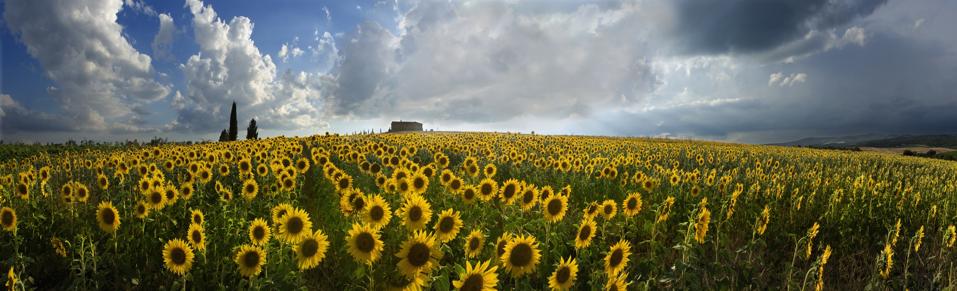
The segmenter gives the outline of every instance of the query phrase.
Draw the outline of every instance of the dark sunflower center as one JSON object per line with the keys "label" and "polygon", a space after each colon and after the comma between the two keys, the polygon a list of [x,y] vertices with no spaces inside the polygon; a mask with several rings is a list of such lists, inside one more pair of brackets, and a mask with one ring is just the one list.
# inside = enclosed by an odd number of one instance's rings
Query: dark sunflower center
{"label": "dark sunflower center", "polygon": [[136,206],[136,211],[138,214],[142,214],[146,212],[146,206],[141,204]]}
{"label": "dark sunflower center", "polygon": [[244,265],[249,268],[253,268],[259,265],[260,261],[260,256],[258,252],[252,251],[248,251],[243,255],[243,259],[242,260]]}
{"label": "dark sunflower center", "polygon": [[422,209],[418,206],[413,206],[409,211],[409,212],[408,216],[410,221],[415,222],[419,221],[422,217],[423,213]]}
{"label": "dark sunflower center", "polygon": [[463,195],[465,199],[469,200],[473,199],[475,195],[474,191],[470,190],[468,190],[464,192],[464,195]]}
{"label": "dark sunflower center", "polygon": [[194,230],[191,235],[192,239],[193,242],[198,243],[202,241],[202,234],[200,231],[196,230]]}
{"label": "dark sunflower center", "polygon": [[578,238],[583,241],[588,240],[591,234],[591,227],[586,225],[587,226],[582,227],[579,232]]}
{"label": "dark sunflower center", "polygon": [[439,231],[443,233],[448,233],[452,231],[454,226],[454,219],[450,217],[443,217],[439,224]]}
{"label": "dark sunflower center", "polygon": [[375,246],[374,238],[371,233],[366,232],[362,232],[356,236],[356,245],[358,249],[362,252],[367,253],[372,252]]}
{"label": "dark sunflower center", "polygon": [[510,184],[511,185],[507,185],[503,192],[503,197],[507,199],[512,197],[513,196],[514,196],[516,188],[515,186]]}
{"label": "dark sunflower center", "polygon": [[526,243],[520,243],[513,247],[510,254],[509,259],[509,263],[514,266],[519,267],[524,267],[530,264],[532,260],[532,250],[531,246]]}
{"label": "dark sunflower center", "polygon": [[571,273],[571,271],[569,267],[563,267],[557,272],[556,277],[556,281],[561,284],[562,284],[568,281],[570,277]]}
{"label": "dark sunflower center", "polygon": [[300,249],[302,255],[307,258],[314,256],[318,251],[319,246],[318,242],[314,239],[307,239],[301,244]]}
{"label": "dark sunflower center", "polygon": [[258,240],[262,240],[265,236],[265,230],[262,226],[258,226],[253,229],[253,236]]}
{"label": "dark sunflower center", "polygon": [[353,200],[353,206],[356,210],[360,210],[364,209],[365,203],[364,199],[360,197],[358,197]]}
{"label": "dark sunflower center", "polygon": [[484,286],[484,280],[482,274],[474,273],[476,274],[470,274],[468,278],[463,283],[460,290],[477,291],[483,290]]}
{"label": "dark sunflower center", "polygon": [[374,221],[380,221],[384,216],[384,209],[380,206],[375,206],[370,209],[370,218]]}
{"label": "dark sunflower center", "polygon": [[533,193],[529,191],[530,192],[525,192],[523,196],[523,204],[529,204],[533,202],[534,197]]}
{"label": "dark sunflower center", "polygon": [[457,180],[452,180],[450,185],[452,189],[457,189],[461,187],[461,181]]}
{"label": "dark sunflower center", "polygon": [[170,254],[170,258],[172,262],[176,265],[182,265],[186,263],[186,254],[185,250],[180,247],[176,247],[171,250]]}
{"label": "dark sunflower center", "polygon": [[604,212],[607,214],[611,214],[613,210],[613,207],[609,205],[605,205],[607,206],[604,206]]}
{"label": "dark sunflower center", "polygon": [[614,250],[609,260],[609,266],[613,267],[617,267],[622,262],[623,258],[623,253],[621,249],[618,249]]}
{"label": "dark sunflower center", "polygon": [[6,226],[12,225],[13,223],[14,217],[13,213],[8,211],[4,211],[2,214],[2,218],[0,218],[0,223],[1,223]]}
{"label": "dark sunflower center", "polygon": [[480,242],[478,238],[473,238],[469,240],[469,242],[468,246],[469,250],[476,250],[479,248]]}
{"label": "dark sunflower center", "polygon": [[111,225],[113,224],[115,220],[115,216],[111,209],[104,209],[102,210],[101,211],[101,218],[105,224]]}
{"label": "dark sunflower center", "polygon": [[497,254],[500,258],[505,252],[505,248],[507,245],[507,241],[503,240],[502,240],[498,242],[497,247]]}
{"label": "dark sunflower center", "polygon": [[288,233],[292,234],[296,234],[300,233],[303,229],[304,223],[301,218],[297,217],[292,217],[287,221],[286,225],[287,223],[286,229]]}
{"label": "dark sunflower center", "polygon": [[413,182],[413,186],[417,189],[421,189],[424,188],[425,184],[425,180],[420,178],[416,178]]}
{"label": "dark sunflower center", "polygon": [[344,188],[348,187],[348,185],[349,181],[346,179],[340,179],[338,185],[339,183],[339,188]]}
{"label": "dark sunflower center", "polygon": [[17,189],[20,194],[24,194],[27,193],[27,186],[24,184],[18,184]]}
{"label": "dark sunflower center", "polygon": [[414,243],[411,247],[407,256],[409,263],[414,267],[421,267],[428,263],[431,254],[431,250],[426,244],[422,243]]}
{"label": "dark sunflower center", "polygon": [[492,186],[488,184],[482,184],[481,187],[481,191],[482,195],[486,196],[491,194],[492,190]]}
{"label": "dark sunflower center", "polygon": [[589,206],[589,207],[587,211],[589,214],[593,214],[597,211],[597,207],[596,205],[593,205]]}
{"label": "dark sunflower center", "polygon": [[550,215],[557,215],[561,212],[562,208],[561,201],[557,199],[553,199],[548,202],[547,206],[547,210]]}
{"label": "dark sunflower center", "polygon": [[293,185],[293,180],[289,179],[285,179],[283,183],[285,188],[291,188]]}
{"label": "dark sunflower center", "polygon": [[172,200],[174,198],[175,194],[173,191],[166,191],[165,193],[166,197],[168,200]]}
{"label": "dark sunflower center", "polygon": [[162,200],[163,199],[162,194],[157,192],[153,192],[150,198],[152,203],[155,204],[159,204]]}
{"label": "dark sunflower center", "polygon": [[245,188],[246,193],[251,193],[255,192],[255,185],[251,184],[247,184]]}
{"label": "dark sunflower center", "polygon": [[627,203],[627,207],[630,209],[636,209],[637,207],[637,200],[633,198],[631,199],[629,199]]}
{"label": "dark sunflower center", "polygon": [[199,224],[203,223],[202,222],[202,218],[199,214],[195,214],[193,217],[193,222]]}

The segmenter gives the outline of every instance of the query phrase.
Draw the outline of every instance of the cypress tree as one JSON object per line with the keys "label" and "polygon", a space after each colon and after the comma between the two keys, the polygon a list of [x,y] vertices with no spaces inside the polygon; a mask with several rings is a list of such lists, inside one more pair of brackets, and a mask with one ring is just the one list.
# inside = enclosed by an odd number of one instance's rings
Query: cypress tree
{"label": "cypress tree", "polygon": [[229,135],[226,129],[224,129],[221,133],[221,134],[219,138],[220,143],[221,142],[225,141],[229,141]]}
{"label": "cypress tree", "polygon": [[236,110],[236,103],[234,102],[233,101],[230,116],[230,121],[229,128],[228,137],[230,141],[235,141],[237,140],[238,132],[238,128]]}
{"label": "cypress tree", "polygon": [[251,119],[247,128],[247,132],[246,139],[249,140],[253,140],[258,139],[258,130],[257,125],[255,119]]}

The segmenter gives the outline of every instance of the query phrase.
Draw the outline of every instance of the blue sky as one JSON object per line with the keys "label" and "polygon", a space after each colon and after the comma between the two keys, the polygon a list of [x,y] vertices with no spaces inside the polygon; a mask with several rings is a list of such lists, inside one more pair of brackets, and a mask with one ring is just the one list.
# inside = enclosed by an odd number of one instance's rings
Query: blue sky
{"label": "blue sky", "polygon": [[226,124],[230,102],[237,100],[241,127],[255,117],[264,136],[301,135],[386,128],[392,119],[420,120],[439,130],[535,131],[539,133],[686,137],[744,142],[774,142],[810,136],[876,133],[957,133],[957,38],[949,29],[957,24],[957,3],[944,0],[912,2],[875,0],[677,1],[655,0],[549,1],[295,1],[5,0],[0,8],[3,18],[0,27],[0,138],[6,141],[120,140],[158,136],[179,140],[215,139]]}

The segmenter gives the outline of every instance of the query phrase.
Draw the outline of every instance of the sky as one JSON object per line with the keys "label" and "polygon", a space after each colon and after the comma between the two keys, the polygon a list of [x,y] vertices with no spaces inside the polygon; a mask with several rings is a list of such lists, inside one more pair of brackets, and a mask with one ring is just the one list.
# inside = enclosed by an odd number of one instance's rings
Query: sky
{"label": "sky", "polygon": [[128,0],[2,0],[0,6],[0,136],[4,142],[60,142],[71,139],[112,141],[158,137],[176,140],[215,140],[227,126],[231,102],[237,103],[241,137],[249,120],[255,117],[261,136],[298,136],[388,129],[390,120],[415,120],[434,130],[531,132],[557,134],[675,137],[749,143],[781,142],[812,136],[957,133],[957,0],[762,0],[434,1],[196,0],[174,1]]}

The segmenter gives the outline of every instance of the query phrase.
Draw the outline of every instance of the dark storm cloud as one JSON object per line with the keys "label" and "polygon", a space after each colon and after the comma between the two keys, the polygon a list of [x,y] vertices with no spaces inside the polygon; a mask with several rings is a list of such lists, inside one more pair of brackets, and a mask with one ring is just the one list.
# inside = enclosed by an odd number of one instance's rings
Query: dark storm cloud
{"label": "dark storm cloud", "polygon": [[887,0],[743,0],[713,1],[683,0],[676,3],[678,19],[677,28],[678,41],[689,53],[748,53],[769,50],[802,37],[812,30],[824,30],[843,25],[859,17],[870,15]]}

